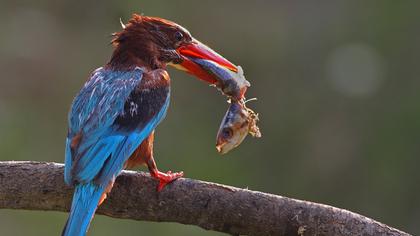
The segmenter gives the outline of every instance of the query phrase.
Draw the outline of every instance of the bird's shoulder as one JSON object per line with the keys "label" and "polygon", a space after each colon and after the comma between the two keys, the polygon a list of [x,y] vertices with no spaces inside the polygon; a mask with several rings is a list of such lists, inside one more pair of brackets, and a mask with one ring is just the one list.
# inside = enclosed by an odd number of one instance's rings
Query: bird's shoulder
{"label": "bird's shoulder", "polygon": [[152,71],[144,73],[142,80],[131,93],[125,102],[123,112],[116,118],[115,125],[124,130],[131,130],[140,129],[152,120],[162,118],[157,116],[162,110],[166,110],[169,101],[170,93],[170,79],[166,70],[161,69],[157,69]]}
{"label": "bird's shoulder", "polygon": [[110,124],[122,110],[125,102],[130,95],[132,91],[136,89],[142,80],[144,72],[143,69],[137,67],[132,70],[120,71],[103,68],[101,67],[93,72],[73,101],[69,115],[69,128],[72,133],[78,133],[82,128],[86,131],[94,127],[89,126],[103,127],[111,125]]}

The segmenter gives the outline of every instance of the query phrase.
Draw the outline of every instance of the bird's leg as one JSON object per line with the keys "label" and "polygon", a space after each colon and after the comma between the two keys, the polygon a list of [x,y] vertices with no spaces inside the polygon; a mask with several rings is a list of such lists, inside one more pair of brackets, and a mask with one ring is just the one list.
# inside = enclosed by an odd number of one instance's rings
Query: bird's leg
{"label": "bird's leg", "polygon": [[107,197],[111,190],[115,181],[116,180],[112,180],[108,185],[105,190],[101,197],[99,202],[98,205],[99,207],[102,204]]}
{"label": "bird's leg", "polygon": [[159,184],[157,190],[160,191],[164,188],[164,186],[176,179],[183,176],[183,172],[176,173],[166,172],[168,173],[163,173],[158,170],[155,162],[153,156],[153,155],[154,130],[141,144],[132,155],[125,164],[125,167],[131,168],[137,166],[145,164],[147,165],[151,176],[159,180]]}
{"label": "bird's leg", "polygon": [[170,171],[169,171],[166,173],[160,172],[157,168],[156,164],[153,158],[153,156],[151,156],[147,161],[147,165],[150,173],[152,177],[153,177],[160,181],[159,182],[157,189],[158,192],[162,190],[167,184],[183,176],[183,172],[177,172],[173,173]]}
{"label": "bird's leg", "polygon": [[166,173],[160,172],[157,168],[156,164],[153,157],[154,130],[149,136],[150,137],[146,138],[140,146],[140,148],[139,152],[137,153],[145,159],[141,159],[141,162],[145,163],[148,167],[151,176],[159,180],[159,184],[157,188],[158,191],[161,191],[165,186],[166,185],[174,180],[183,176],[183,172],[173,173],[172,174],[170,170]]}

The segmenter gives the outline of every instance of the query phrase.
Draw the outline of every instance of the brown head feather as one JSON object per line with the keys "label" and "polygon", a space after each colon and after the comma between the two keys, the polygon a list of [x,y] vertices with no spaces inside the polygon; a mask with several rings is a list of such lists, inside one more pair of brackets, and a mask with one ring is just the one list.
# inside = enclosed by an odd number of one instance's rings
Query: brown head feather
{"label": "brown head feather", "polygon": [[114,45],[115,49],[110,61],[107,66],[119,69],[128,69],[137,66],[145,67],[150,70],[165,67],[166,63],[160,60],[163,50],[174,50],[178,45],[179,41],[176,37],[176,32],[180,31],[184,36],[185,40],[191,40],[190,33],[177,24],[167,20],[156,17],[150,17],[133,14],[133,16],[121,31],[113,34],[114,37],[111,43]]}

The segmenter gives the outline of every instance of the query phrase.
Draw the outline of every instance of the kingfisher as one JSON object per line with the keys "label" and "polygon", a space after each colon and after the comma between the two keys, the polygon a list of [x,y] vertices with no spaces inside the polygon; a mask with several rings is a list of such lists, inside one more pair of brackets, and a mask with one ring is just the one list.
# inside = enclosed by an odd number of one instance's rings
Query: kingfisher
{"label": "kingfisher", "polygon": [[203,59],[212,61],[218,65],[233,71],[237,70],[235,65],[196,39],[183,27],[171,21],[156,17],[151,17],[134,14],[121,31],[113,34],[112,43],[114,50],[108,63],[92,72],[89,78],[73,101],[68,116],[68,133],[66,139],[64,180],[68,184],[75,187],[69,216],[61,235],[76,236],[86,235],[88,228],[98,206],[104,201],[111,190],[115,180],[123,169],[146,165],[150,173],[158,182],[157,191],[161,191],[167,184],[183,176],[183,172],[159,172],[154,159],[153,148],[156,127],[164,118],[170,102],[170,78],[166,69],[168,64],[186,72],[210,84],[216,84],[215,76],[195,63],[193,59]]}

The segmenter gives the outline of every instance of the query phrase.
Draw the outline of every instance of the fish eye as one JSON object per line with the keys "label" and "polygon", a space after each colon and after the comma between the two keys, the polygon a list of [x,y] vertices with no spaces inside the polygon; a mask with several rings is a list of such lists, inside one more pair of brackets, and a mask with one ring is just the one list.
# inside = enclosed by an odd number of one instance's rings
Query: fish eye
{"label": "fish eye", "polygon": [[177,41],[181,41],[184,37],[185,36],[181,33],[183,32],[177,31],[174,36]]}
{"label": "fish eye", "polygon": [[222,130],[222,135],[224,139],[228,139],[232,137],[233,136],[233,132],[232,129],[228,128],[226,128]]}

